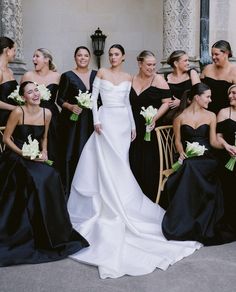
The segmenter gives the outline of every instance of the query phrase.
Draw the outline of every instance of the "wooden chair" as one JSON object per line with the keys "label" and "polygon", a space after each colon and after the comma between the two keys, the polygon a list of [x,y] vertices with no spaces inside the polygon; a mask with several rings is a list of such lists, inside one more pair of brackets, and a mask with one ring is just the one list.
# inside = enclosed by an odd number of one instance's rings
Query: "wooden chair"
{"label": "wooden chair", "polygon": [[160,167],[159,182],[156,200],[156,203],[158,203],[160,199],[161,192],[163,191],[165,184],[169,176],[169,175],[173,173],[171,166],[173,163],[174,155],[176,148],[175,150],[174,138],[173,127],[172,125],[168,125],[166,126],[162,126],[158,127],[155,129],[157,137],[159,153],[159,159]]}
{"label": "wooden chair", "polygon": [[0,126],[0,153],[2,153],[5,149],[5,144],[3,142],[3,136],[5,128],[5,126]]}

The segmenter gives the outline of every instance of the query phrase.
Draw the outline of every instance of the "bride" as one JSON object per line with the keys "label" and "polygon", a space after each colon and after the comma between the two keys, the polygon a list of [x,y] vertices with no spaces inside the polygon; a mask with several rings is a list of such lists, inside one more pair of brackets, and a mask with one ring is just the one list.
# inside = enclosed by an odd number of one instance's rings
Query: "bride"
{"label": "bride", "polygon": [[[90,247],[71,256],[75,260],[97,266],[102,279],[109,277],[116,278],[125,275],[142,275],[152,272],[156,267],[164,270],[182,258],[191,254],[197,249],[201,247],[200,243],[192,241],[179,242],[175,241],[167,241],[162,234],[161,227],[164,210],[158,205],[153,203],[143,194],[130,169],[128,155],[130,143],[135,137],[135,126],[129,102],[129,93],[131,86],[131,76],[122,71],[122,63],[125,57],[124,47],[115,43],[109,50],[109,60],[112,66],[108,69],[100,68],[94,81],[92,97],[93,101],[94,132],[85,146],[79,161],[73,180],[68,205],[69,214],[73,227],[83,235],[90,242]],[[100,92],[103,105],[97,110],[97,99]]]}

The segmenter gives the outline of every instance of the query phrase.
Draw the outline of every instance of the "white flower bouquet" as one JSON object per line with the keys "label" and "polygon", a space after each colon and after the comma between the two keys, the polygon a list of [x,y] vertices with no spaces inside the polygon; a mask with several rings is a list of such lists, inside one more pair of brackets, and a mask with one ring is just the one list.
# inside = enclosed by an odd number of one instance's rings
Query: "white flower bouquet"
{"label": "white flower bouquet", "polygon": [[[40,99],[48,101],[50,98],[51,94],[48,88],[43,84],[39,85],[37,85],[37,87],[40,93]],[[19,95],[19,88],[20,86],[18,84],[17,88],[7,97],[12,99],[19,105],[23,105],[25,104],[25,100]]]}
{"label": "white flower bouquet", "polygon": [[37,86],[38,89],[40,93],[40,99],[43,100],[47,101],[49,100],[51,96],[51,92],[50,91],[44,84],[41,84]]}
{"label": "white flower bouquet", "polygon": [[[82,92],[80,89],[79,92],[78,96],[75,96],[76,100],[77,98],[78,106],[81,108],[92,109],[92,104],[91,93],[90,93],[87,91],[83,93]],[[78,121],[78,114],[74,113],[72,113],[70,117],[70,120],[74,121]]]}
{"label": "white flower bouquet", "polygon": [[[33,141],[30,134],[28,137],[28,143],[25,142],[23,145],[22,150],[22,155],[26,157],[28,157],[32,160],[36,159],[37,158],[41,158],[42,156],[39,149],[39,143],[35,138]],[[53,161],[51,160],[45,160],[44,162],[49,165],[51,166],[53,163]]]}
{"label": "white flower bouquet", "polygon": [[[236,157],[234,156],[235,157],[231,157],[228,162],[227,162],[225,166],[228,170],[233,171],[234,169],[234,168],[236,161]],[[236,131],[235,134],[235,144],[234,144],[236,147]]]}
{"label": "white flower bouquet", "polygon": [[16,89],[7,97],[12,99],[19,105],[24,105],[25,101],[24,100],[19,94],[19,87],[21,86],[17,85]]}
{"label": "white flower bouquet", "polygon": [[[187,141],[187,146],[185,151],[187,158],[195,157],[198,156],[202,156],[207,149],[204,145],[199,145],[199,143],[197,142],[193,142],[191,143]],[[183,162],[184,161],[180,159],[172,165],[172,169],[175,171],[176,171],[182,166]]]}
{"label": "white flower bouquet", "polygon": [[151,130],[150,126],[152,123],[153,118],[157,113],[157,109],[150,105],[146,109],[143,107],[141,107],[141,109],[140,114],[144,117],[146,124],[145,122],[146,127],[146,131],[144,136],[144,140],[147,141],[151,141]]}

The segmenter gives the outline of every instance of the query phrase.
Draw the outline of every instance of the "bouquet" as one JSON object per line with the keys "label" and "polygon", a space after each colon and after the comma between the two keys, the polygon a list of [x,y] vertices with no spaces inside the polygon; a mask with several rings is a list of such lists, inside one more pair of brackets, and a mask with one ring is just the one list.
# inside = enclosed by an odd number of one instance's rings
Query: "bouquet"
{"label": "bouquet", "polygon": [[[40,99],[42,100],[46,100],[46,101],[50,99],[51,94],[48,88],[43,84],[39,85],[37,85],[37,87],[40,93]],[[25,104],[25,100],[19,95],[19,88],[20,86],[18,84],[17,88],[7,97],[12,99],[19,105],[23,105]]]}
{"label": "bouquet", "polygon": [[24,105],[25,101],[24,100],[19,94],[19,87],[21,86],[17,85],[16,89],[7,97],[12,99],[19,105]]}
{"label": "bouquet", "polygon": [[[198,156],[202,156],[207,149],[204,145],[199,145],[199,143],[197,142],[193,142],[191,143],[187,141],[187,146],[185,151],[187,158],[195,157]],[[172,165],[172,169],[175,171],[177,171],[181,166],[183,162],[184,161],[180,159]]]}
{"label": "bouquet", "polygon": [[157,109],[152,106],[150,106],[145,109],[146,108],[142,107],[141,108],[140,114],[145,118],[146,131],[144,136],[144,140],[147,141],[151,141],[151,130],[150,126],[152,122],[153,118],[157,113]]}
{"label": "bouquet", "polygon": [[[37,158],[41,158],[42,156],[42,155],[39,150],[39,143],[35,138],[33,141],[30,134],[28,137],[28,145],[26,142],[23,144],[22,151],[22,155],[28,157],[30,157],[31,160],[33,160]],[[44,162],[49,165],[51,166],[53,163],[53,161],[49,160],[45,160]]]}
{"label": "bouquet", "polygon": [[[76,100],[77,99],[78,105],[81,109],[82,108],[92,109],[92,104],[91,93],[90,93],[87,91],[83,93],[82,92],[80,89],[79,92],[78,96],[75,96]],[[74,113],[72,113],[70,117],[70,120],[74,121],[78,121],[78,114]]]}
{"label": "bouquet", "polygon": [[[234,156],[235,157],[231,157],[228,162],[227,162],[225,166],[228,170],[233,171],[236,161],[236,157]],[[235,134],[235,144],[234,144],[236,147],[236,131]]]}
{"label": "bouquet", "polygon": [[48,101],[50,99],[51,95],[51,93],[49,89],[43,84],[39,85],[37,87],[40,93],[40,99],[43,100]]}

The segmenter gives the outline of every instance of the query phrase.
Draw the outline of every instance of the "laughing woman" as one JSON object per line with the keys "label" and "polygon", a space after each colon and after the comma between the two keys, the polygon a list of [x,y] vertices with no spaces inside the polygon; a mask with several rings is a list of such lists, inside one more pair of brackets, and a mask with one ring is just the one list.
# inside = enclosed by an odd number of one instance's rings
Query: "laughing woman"
{"label": "laughing woman", "polygon": [[49,128],[48,137],[48,155],[50,159],[54,161],[54,166],[58,166],[57,162],[59,157],[58,148],[58,141],[57,132],[58,124],[59,110],[56,104],[57,93],[60,75],[57,71],[56,73],[56,68],[53,62],[53,58],[51,53],[47,49],[43,48],[38,48],[34,53],[33,58],[33,62],[35,69],[32,71],[26,72],[23,76],[21,82],[28,81],[36,82],[38,84],[44,84],[51,93],[50,99],[48,101],[44,100],[41,100],[41,107],[48,108],[51,112],[52,116]]}
{"label": "laughing woman", "polygon": [[[51,116],[50,111],[39,106],[40,102],[40,95],[37,86],[32,82],[26,81],[21,84],[19,92],[21,96],[25,99],[25,105],[12,111],[7,124],[3,139],[7,147],[0,160],[0,266],[5,266],[21,264],[27,264],[47,262],[62,259],[88,245],[87,241],[82,237],[72,228],[67,211],[63,189],[59,175],[56,170],[45,163],[47,159],[47,134]],[[36,139],[40,143],[41,158],[31,159],[23,155],[22,147],[27,140],[30,134],[32,139]]]}

